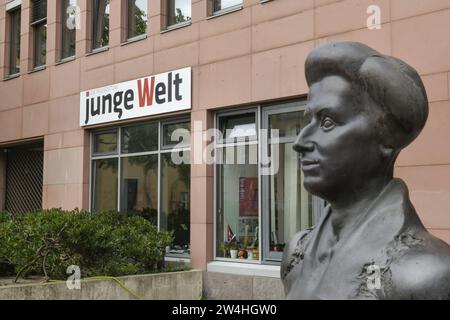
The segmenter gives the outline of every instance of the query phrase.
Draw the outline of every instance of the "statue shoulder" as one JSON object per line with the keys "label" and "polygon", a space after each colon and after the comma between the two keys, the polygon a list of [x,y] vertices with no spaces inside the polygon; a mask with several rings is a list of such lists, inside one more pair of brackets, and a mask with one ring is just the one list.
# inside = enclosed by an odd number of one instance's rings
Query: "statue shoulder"
{"label": "statue shoulder", "polygon": [[391,266],[393,284],[398,296],[404,299],[450,299],[450,246],[448,250],[439,250],[419,253],[414,252],[405,256]]}
{"label": "statue shoulder", "polygon": [[287,276],[294,266],[298,263],[300,259],[303,259],[302,255],[303,253],[302,243],[306,240],[307,236],[313,231],[315,227],[312,227],[307,229],[297,232],[290,240],[287,244],[284,250],[282,262],[281,267],[281,278],[283,279]]}

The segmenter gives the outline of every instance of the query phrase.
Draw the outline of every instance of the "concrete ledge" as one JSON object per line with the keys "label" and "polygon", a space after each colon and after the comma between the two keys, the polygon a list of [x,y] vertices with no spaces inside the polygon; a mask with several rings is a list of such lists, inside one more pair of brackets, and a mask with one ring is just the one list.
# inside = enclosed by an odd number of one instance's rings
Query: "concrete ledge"
{"label": "concrete ledge", "polygon": [[[81,280],[81,290],[69,290],[65,282],[49,283],[40,283],[17,285],[13,285],[0,287],[0,300],[125,300],[136,299],[133,296],[113,280],[107,279],[103,280]],[[199,300],[202,296],[202,271],[193,270],[189,271],[144,275],[117,277],[125,286],[146,300]]]}
{"label": "concrete ledge", "polygon": [[242,275],[230,274],[225,273],[205,272],[203,281],[204,285],[204,299],[211,300],[280,300],[285,299],[284,289],[282,281],[278,278]]}
{"label": "concrete ledge", "polygon": [[207,271],[210,272],[224,273],[240,275],[245,275],[263,277],[268,277],[280,279],[280,266],[272,265],[251,264],[247,263],[242,263],[223,261],[216,261],[208,263],[207,267]]}

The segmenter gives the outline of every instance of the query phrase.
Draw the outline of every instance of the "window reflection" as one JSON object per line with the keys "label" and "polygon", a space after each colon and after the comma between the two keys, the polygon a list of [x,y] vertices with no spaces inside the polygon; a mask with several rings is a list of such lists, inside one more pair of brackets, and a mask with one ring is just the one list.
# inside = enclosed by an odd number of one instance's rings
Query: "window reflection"
{"label": "window reflection", "polygon": [[[171,158],[171,153],[165,153],[161,155],[162,159],[161,192],[161,205],[160,228],[164,230],[170,230],[174,232],[174,242],[169,251],[170,254],[185,255],[189,255],[190,231],[190,165],[186,163],[178,165],[174,164]],[[182,157],[190,157],[190,151],[185,151]]]}
{"label": "window reflection", "polygon": [[213,6],[214,12],[219,11],[230,8],[236,6],[241,5],[243,1],[241,0],[213,0]]}
{"label": "window reflection", "polygon": [[186,22],[191,20],[191,0],[169,0],[168,3],[168,26],[175,25],[181,23]]}
{"label": "window reflection", "polygon": [[94,153],[98,154],[105,153],[115,153],[117,150],[117,133],[115,132],[108,132],[110,133],[106,133],[96,134],[94,136]]}
{"label": "window reflection", "polygon": [[147,0],[127,0],[127,38],[129,39],[141,35],[146,34],[147,26]]}
{"label": "window reflection", "polygon": [[152,155],[122,158],[122,164],[121,201],[121,211],[130,214],[138,214],[146,218],[156,225],[157,225],[157,209],[158,201],[157,196],[158,192],[157,188],[158,184],[158,155]]}
{"label": "window reflection", "polygon": [[61,60],[75,55],[75,49],[76,23],[76,0],[62,0],[61,3]]}
{"label": "window reflection", "polygon": [[117,181],[118,177],[118,159],[102,159],[93,161],[93,211],[97,212],[117,210],[117,203],[118,185]]}
{"label": "window reflection", "polygon": [[258,250],[259,246],[258,235],[259,222],[258,217],[258,171],[257,158],[252,160],[257,154],[257,145],[245,146],[244,152],[240,147],[230,147],[217,149],[218,156],[222,158],[222,164],[218,165],[219,178],[218,183],[217,240],[217,244],[216,253],[218,257],[249,259],[254,260],[258,259]]}
{"label": "window reflection", "polygon": [[122,129],[122,153],[135,153],[149,151],[153,151],[158,150],[158,123],[154,122],[136,126],[126,127]]}
{"label": "window reflection", "polygon": [[108,46],[109,42],[109,30],[110,8],[110,0],[92,0],[92,49],[96,49]]}

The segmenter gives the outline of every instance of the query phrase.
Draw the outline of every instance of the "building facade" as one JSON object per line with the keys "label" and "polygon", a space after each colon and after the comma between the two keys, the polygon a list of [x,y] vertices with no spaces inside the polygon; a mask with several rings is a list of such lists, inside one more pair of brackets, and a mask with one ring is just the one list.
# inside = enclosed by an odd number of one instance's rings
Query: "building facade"
{"label": "building facade", "polygon": [[[447,125],[450,120],[449,78],[450,74],[450,0],[174,0],[98,0],[15,0],[1,2],[0,13],[0,138],[0,209],[19,212],[42,208],[84,209],[92,211],[116,210],[144,215],[164,230],[174,231],[175,243],[166,251],[170,259],[189,261],[192,267],[237,276],[272,277],[279,289],[279,266],[284,244],[298,230],[312,226],[320,217],[324,203],[304,191],[297,156],[291,147],[304,123],[303,114],[308,89],[304,75],[304,63],[308,52],[322,43],[339,40],[360,41],[381,52],[404,60],[418,70],[425,83],[430,103],[430,118],[420,137],[402,153],[397,161],[395,175],[407,181],[413,203],[425,225],[432,233],[450,243],[450,132]],[[265,135],[265,129],[277,129],[280,137],[275,151],[272,136]],[[278,168],[274,174],[265,174],[267,155],[273,156],[269,165]],[[208,153],[221,160],[213,163],[204,160]],[[252,292],[259,291],[256,280],[251,280]],[[216,281],[206,275],[206,283]]]}

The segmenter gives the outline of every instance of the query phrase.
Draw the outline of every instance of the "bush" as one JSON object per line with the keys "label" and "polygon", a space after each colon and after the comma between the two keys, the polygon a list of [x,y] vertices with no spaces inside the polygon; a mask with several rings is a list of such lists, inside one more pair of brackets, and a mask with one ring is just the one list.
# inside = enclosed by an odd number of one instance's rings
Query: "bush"
{"label": "bush", "polygon": [[62,279],[67,278],[66,270],[69,265],[79,265],[83,277],[92,276],[114,276],[134,274],[156,272],[161,268],[165,253],[165,248],[174,240],[169,232],[158,232],[156,227],[144,218],[136,216],[129,217],[120,213],[110,212],[92,214],[77,210],[68,212],[57,209],[41,211],[13,218],[6,214],[0,215],[0,260],[12,265],[17,275],[33,274]]}

